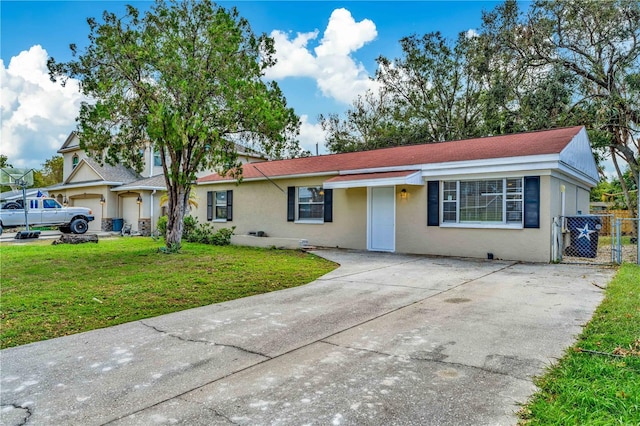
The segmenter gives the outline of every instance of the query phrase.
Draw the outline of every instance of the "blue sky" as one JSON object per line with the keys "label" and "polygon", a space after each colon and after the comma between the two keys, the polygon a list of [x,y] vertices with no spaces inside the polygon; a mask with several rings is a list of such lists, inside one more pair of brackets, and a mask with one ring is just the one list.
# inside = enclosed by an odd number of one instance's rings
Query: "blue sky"
{"label": "blue sky", "polygon": [[[264,32],[275,38],[279,64],[267,75],[280,85],[288,102],[303,120],[300,141],[303,148],[314,151],[317,142],[321,153],[325,152],[323,135],[317,121],[318,114],[343,113],[353,98],[370,86],[369,78],[375,74],[377,57],[381,54],[392,59],[401,55],[398,40],[407,35],[439,31],[449,38],[455,38],[459,32],[479,29],[481,22],[482,10],[489,11],[501,2],[489,1],[358,1],[354,2],[312,1],[227,1],[217,3],[228,8],[235,6],[243,17],[247,18],[256,34]],[[96,1],[1,1],[0,5],[1,23],[0,45],[1,61],[0,74],[2,118],[2,136],[0,150],[15,167],[38,167],[47,159],[53,156],[74,127],[81,98],[73,84],[64,89],[48,81],[45,58],[52,56],[59,61],[70,60],[69,43],[75,43],[81,48],[86,45],[88,32],[86,17],[100,18],[103,10],[122,13],[127,2],[145,11],[152,2]]]}

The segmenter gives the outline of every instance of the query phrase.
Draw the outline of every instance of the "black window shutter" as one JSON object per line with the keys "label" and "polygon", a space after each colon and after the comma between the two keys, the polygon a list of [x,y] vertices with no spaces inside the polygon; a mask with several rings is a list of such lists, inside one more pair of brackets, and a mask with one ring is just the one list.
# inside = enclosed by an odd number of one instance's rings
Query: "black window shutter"
{"label": "black window shutter", "polygon": [[233,191],[228,189],[227,194],[227,221],[232,221],[233,219]]}
{"label": "black window shutter", "polygon": [[295,221],[295,200],[296,194],[295,187],[288,187],[287,196],[287,221],[291,221],[289,222]]}
{"label": "black window shutter", "polygon": [[207,220],[210,221],[213,219],[213,206],[214,192],[212,191],[208,191],[207,194]]}
{"label": "black window shutter", "polygon": [[524,228],[540,228],[540,176],[530,176],[524,178]]}
{"label": "black window shutter", "polygon": [[427,188],[428,192],[427,196],[428,200],[427,211],[428,218],[427,219],[427,226],[439,226],[439,181],[428,181],[428,185]]}
{"label": "black window shutter", "polygon": [[333,202],[333,190],[331,189],[324,189],[324,222],[332,222],[333,220],[332,208]]}

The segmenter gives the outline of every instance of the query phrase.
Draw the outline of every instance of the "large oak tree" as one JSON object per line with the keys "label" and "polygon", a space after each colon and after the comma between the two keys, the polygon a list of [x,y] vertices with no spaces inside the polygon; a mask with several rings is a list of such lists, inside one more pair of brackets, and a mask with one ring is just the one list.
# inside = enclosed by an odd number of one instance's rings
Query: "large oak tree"
{"label": "large oak tree", "polygon": [[81,145],[91,156],[112,164],[120,162],[141,171],[143,158],[139,154],[141,149],[154,149],[160,153],[168,194],[168,222],[166,240],[168,248],[180,248],[184,217],[193,183],[198,171],[211,170],[241,176],[241,169],[236,150],[237,142],[250,144],[270,157],[279,157],[289,152],[297,152],[298,118],[290,108],[276,83],[263,81],[264,70],[275,63],[273,40],[264,34],[257,36],[253,33],[248,22],[234,9],[227,10],[209,1],[186,0],[179,2],[158,1],[144,15],[130,5],[122,18],[105,10],[101,22],[89,17],[90,34],[88,46],[82,53],[72,44],[73,60],[61,64],[50,58],[48,64],[52,80],[74,78],[81,80],[81,92],[94,101],[82,104],[78,121]]}
{"label": "large oak tree", "polygon": [[517,132],[572,125],[586,125],[596,155],[612,158],[629,205],[633,205],[619,162],[627,165],[638,187],[640,136],[640,3],[633,0],[581,0],[565,1],[537,0],[529,4],[528,10],[521,10],[515,0],[507,0],[491,11],[484,13],[483,24],[478,33],[462,34],[454,41],[444,39],[439,33],[407,36],[400,41],[402,56],[393,60],[380,56],[376,79],[380,84],[380,102],[371,103],[358,99],[342,119],[336,114],[320,118],[327,133],[327,147],[334,152],[446,140]]}

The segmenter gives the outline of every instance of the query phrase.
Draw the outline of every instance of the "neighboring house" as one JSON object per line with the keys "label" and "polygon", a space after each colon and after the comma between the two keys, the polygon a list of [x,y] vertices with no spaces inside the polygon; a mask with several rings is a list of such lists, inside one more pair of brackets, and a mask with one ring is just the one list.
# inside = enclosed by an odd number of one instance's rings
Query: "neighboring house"
{"label": "neighboring house", "polygon": [[[90,230],[118,230],[125,224],[130,224],[133,230],[146,234],[154,229],[158,219],[164,213],[158,201],[162,194],[166,190],[160,156],[150,148],[140,152],[144,160],[144,169],[140,174],[122,165],[112,166],[108,164],[100,164],[85,153],[80,147],[80,142],[77,132],[72,132],[58,151],[63,157],[63,182],[45,189],[62,204],[92,208],[96,220],[90,223]],[[244,163],[267,160],[263,156],[237,144],[240,160]]]}
{"label": "neighboring house", "polygon": [[547,262],[551,259],[552,221],[555,216],[589,213],[589,192],[599,179],[587,134],[583,126],[544,131],[322,156],[283,160],[243,165],[243,183],[215,174],[200,178],[196,187],[198,198],[208,201],[196,211],[200,221],[219,222],[221,226],[236,226],[236,235],[263,233],[270,237],[307,240],[310,245],[381,251],[486,258],[489,253],[500,259]]}

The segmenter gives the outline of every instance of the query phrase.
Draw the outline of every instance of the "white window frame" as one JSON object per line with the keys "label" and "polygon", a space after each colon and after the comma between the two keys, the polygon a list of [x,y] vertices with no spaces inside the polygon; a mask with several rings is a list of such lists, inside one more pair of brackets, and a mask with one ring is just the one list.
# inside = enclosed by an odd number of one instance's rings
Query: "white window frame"
{"label": "white window frame", "polygon": [[[302,186],[296,187],[295,210],[295,223],[324,224],[324,189],[320,186]],[[300,218],[300,206],[301,204],[316,205],[322,205],[322,212],[321,217],[317,218]],[[300,190],[309,188],[314,188],[320,191],[320,195],[322,195],[322,201],[300,202]]]}
{"label": "white window frame", "polygon": [[[524,226],[524,177],[510,177],[505,178],[466,179],[442,181],[440,193],[440,198],[442,201],[440,204],[440,227],[446,227],[473,228],[491,228],[522,229]],[[495,194],[502,196],[502,221],[460,221],[460,182],[479,182],[502,180],[502,190],[501,194]],[[520,216],[520,221],[508,221],[508,213],[519,212]],[[445,221],[445,212],[450,214],[453,210],[455,213],[455,221]],[[519,210],[508,210],[509,203],[519,203],[520,207]],[[518,191],[509,191],[509,184],[514,181],[520,182],[515,187]],[[450,186],[455,182],[455,192]],[[449,210],[444,207],[449,205]],[[452,205],[456,208],[451,210]]]}
{"label": "white window frame", "polygon": [[162,165],[162,159],[160,153],[160,151],[154,149],[152,159],[153,167],[161,167]]}
{"label": "white window frame", "polygon": [[[213,222],[228,222],[228,208],[227,191],[214,191],[213,194]],[[225,208],[225,217],[218,217],[218,207],[220,206]],[[218,194],[224,194],[224,204],[218,202]]]}

